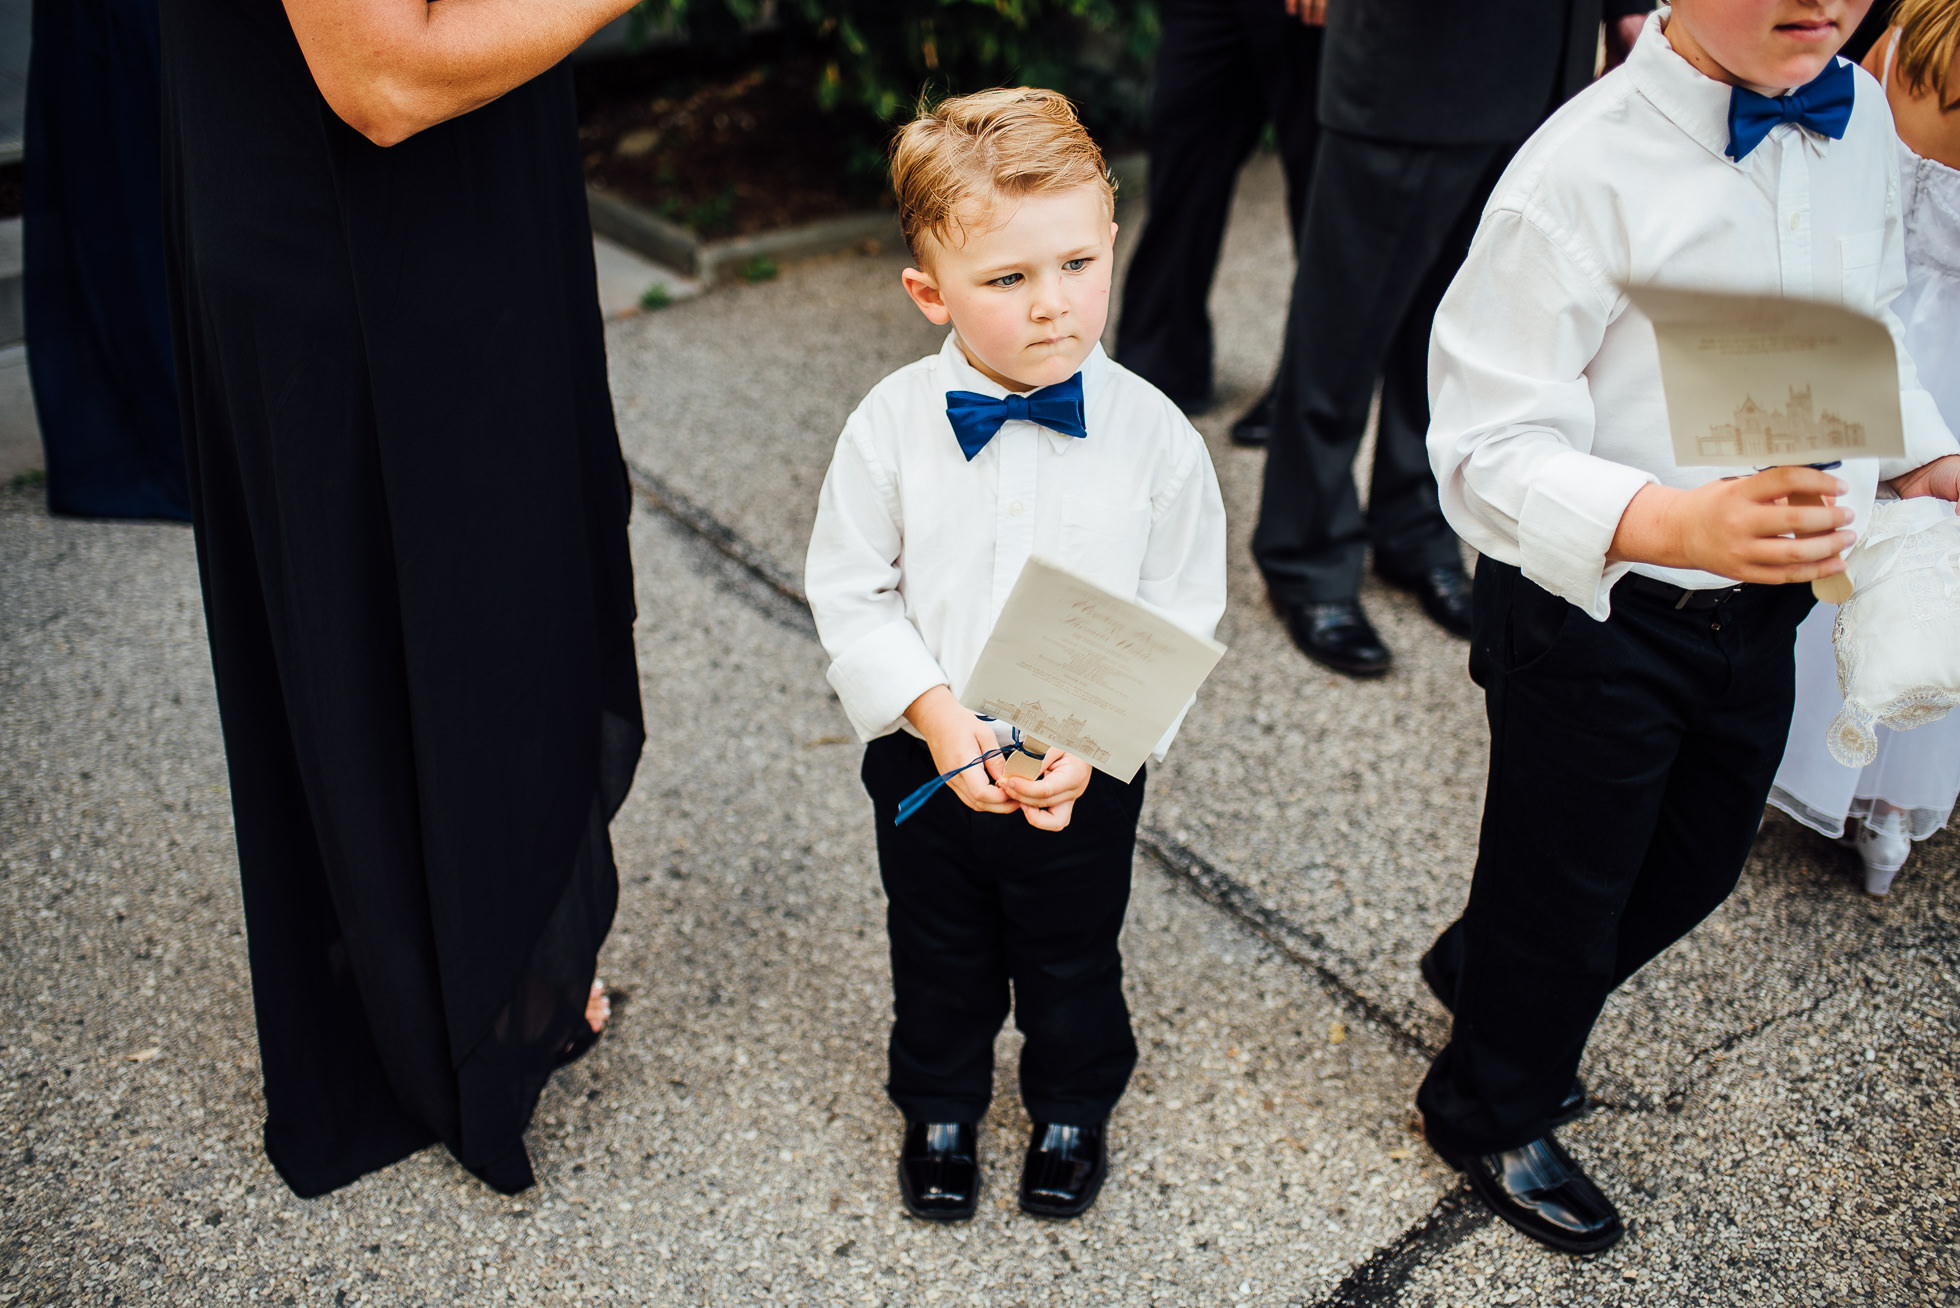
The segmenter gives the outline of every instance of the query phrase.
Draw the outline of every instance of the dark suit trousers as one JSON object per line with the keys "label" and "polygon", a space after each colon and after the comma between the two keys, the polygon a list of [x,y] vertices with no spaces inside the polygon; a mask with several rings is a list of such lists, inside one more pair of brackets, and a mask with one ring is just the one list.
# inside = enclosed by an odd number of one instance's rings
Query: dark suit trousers
{"label": "dark suit trousers", "polygon": [[[1440,510],[1426,451],[1428,338],[1436,309],[1467,250],[1483,205],[1515,145],[1419,146],[1375,140],[1323,130],[1303,229],[1277,388],[1254,553],[1274,600],[1289,605],[1352,599],[1357,593],[1366,549],[1372,544],[1378,570],[1404,576],[1460,562],[1459,547]],[[1352,471],[1378,378],[1383,387],[1368,509],[1361,509]]]}
{"label": "dark suit trousers", "polygon": [[1609,992],[1710,914],[1732,892],[1750,848],[1787,735],[1794,697],[1794,632],[1813,602],[1808,586],[1751,586],[1715,610],[1685,611],[1619,583],[1603,624],[1523,578],[1517,569],[1485,557],[1476,572],[1472,672],[1486,690],[1492,750],[1478,857],[1466,909],[1434,947],[1444,973],[1457,975],[1453,1031],[1417,1095],[1430,1139],[1448,1153],[1481,1154],[1517,1147],[1547,1133],[1549,1117],[1569,1086],[1594,1023]]}
{"label": "dark suit trousers", "polygon": [[1322,32],[1287,15],[1281,0],[1167,0],[1148,130],[1148,216],[1125,280],[1115,357],[1187,408],[1201,407],[1212,394],[1213,340],[1207,304],[1237,174],[1269,121],[1274,125],[1287,181],[1289,210],[1296,235],[1311,175],[1316,139],[1315,110]]}
{"label": "dark suit trousers", "polygon": [[1101,1123],[1120,1099],[1138,1055],[1123,994],[1118,940],[1128,901],[1135,836],[1145,784],[1142,772],[1129,786],[1096,772],[1063,832],[1037,831],[1021,814],[976,814],[944,787],[902,826],[893,823],[899,801],[936,774],[929,752],[919,740],[901,732],[875,740],[866,748],[861,777],[874,803],[881,876],[887,894],[895,1018],[891,1036],[888,1093],[909,1120],[976,1123],[985,1115],[992,1093],[994,1040],[1011,1007],[1024,1040],[1020,1065],[1022,1102],[1035,1121],[1079,1125]]}

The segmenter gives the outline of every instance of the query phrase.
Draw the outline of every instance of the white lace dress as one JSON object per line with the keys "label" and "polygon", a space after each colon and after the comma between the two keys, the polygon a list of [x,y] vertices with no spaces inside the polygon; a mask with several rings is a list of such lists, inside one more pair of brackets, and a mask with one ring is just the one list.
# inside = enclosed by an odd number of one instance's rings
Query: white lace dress
{"label": "white lace dress", "polygon": [[[1837,606],[1819,603],[1798,632],[1796,715],[1769,801],[1799,821],[1834,839],[1844,834],[1847,818],[1857,817],[1877,831],[1921,840],[1947,824],[1960,792],[1960,711],[1903,733],[1877,726],[1877,758],[1862,768],[1839,765],[1827,750],[1827,732],[1843,705],[1831,639]],[[1920,156],[1899,144],[1908,285],[1892,307],[1904,323],[1908,350],[1948,424],[1960,432],[1960,171]]]}

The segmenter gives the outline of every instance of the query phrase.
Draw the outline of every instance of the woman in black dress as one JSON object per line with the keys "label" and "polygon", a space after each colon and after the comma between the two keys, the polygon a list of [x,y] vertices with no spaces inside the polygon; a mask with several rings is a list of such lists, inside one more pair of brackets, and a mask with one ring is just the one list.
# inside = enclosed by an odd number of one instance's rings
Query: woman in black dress
{"label": "woman in black dress", "polygon": [[512,1193],[533,1181],[522,1134],[547,1076],[593,1041],[604,1012],[589,989],[618,895],[607,827],[629,784],[642,742],[626,522],[630,496],[612,419],[566,54],[631,0],[163,0],[165,212],[175,346],[201,574],[230,773],[267,1105],[266,1151],[299,1195],[322,1194],[437,1140],[490,1186]]}

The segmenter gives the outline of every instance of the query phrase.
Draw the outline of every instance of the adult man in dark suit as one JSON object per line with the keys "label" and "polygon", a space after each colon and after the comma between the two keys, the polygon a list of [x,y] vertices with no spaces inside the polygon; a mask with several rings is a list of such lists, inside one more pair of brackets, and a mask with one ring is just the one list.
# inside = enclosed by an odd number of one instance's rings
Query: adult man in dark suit
{"label": "adult man in dark suit", "polygon": [[[1289,217],[1296,242],[1312,169],[1317,131],[1314,114],[1321,41],[1318,13],[1323,0],[1166,0],[1148,132],[1149,163],[1147,220],[1125,279],[1116,358],[1155,385],[1189,413],[1199,413],[1213,404],[1213,344],[1207,302],[1237,173],[1269,122],[1274,127],[1287,184]],[[1311,8],[1303,17],[1288,13],[1303,4]]]}
{"label": "adult man in dark suit", "polygon": [[[1327,666],[1356,676],[1386,672],[1393,660],[1357,601],[1363,560],[1371,545],[1378,574],[1418,595],[1427,614],[1455,635],[1469,635],[1470,589],[1457,540],[1442,517],[1426,455],[1428,335],[1437,304],[1466,252],[1485,200],[1514,151],[1554,108],[1589,82],[1595,70],[1603,0],[1494,0],[1465,18],[1451,17],[1431,0],[1328,0],[1318,103],[1321,130],[1277,386],[1261,510],[1252,545],[1273,602],[1302,651]],[[1381,402],[1368,507],[1361,509],[1352,471],[1378,378]],[[1651,0],[1604,0],[1617,13],[1650,7]]]}

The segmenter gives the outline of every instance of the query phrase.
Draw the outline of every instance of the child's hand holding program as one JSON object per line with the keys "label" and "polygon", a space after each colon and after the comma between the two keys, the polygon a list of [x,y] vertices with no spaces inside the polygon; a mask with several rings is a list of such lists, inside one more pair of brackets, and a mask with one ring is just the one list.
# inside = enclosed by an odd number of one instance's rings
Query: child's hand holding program
{"label": "child's hand holding program", "polygon": [[[1853,511],[1830,502],[1850,489],[1845,482],[1827,472],[1803,465],[1768,468],[1751,476],[1721,479],[1688,490],[1652,482],[1636,493],[1621,516],[1607,556],[1608,563],[1637,562],[1706,572],[1740,581],[1773,584],[1807,582],[1845,570],[1841,552],[1851,546]],[[1793,495],[1824,499],[1821,505],[1792,504]]]}
{"label": "child's hand holding program", "polygon": [[1051,749],[1045,759],[1040,777],[1032,779],[1009,775],[1000,780],[1001,789],[1022,805],[1024,815],[1029,824],[1044,830],[1059,831],[1068,826],[1075,801],[1087,790],[1093,770],[1086,760],[1058,749]]}
{"label": "child's hand holding program", "polygon": [[[905,717],[927,745],[938,775],[953,774],[945,783],[967,807],[978,812],[1008,814],[1020,809],[1020,802],[1000,789],[1003,771],[1001,758],[984,758],[997,747],[993,727],[960,704],[943,683],[926,691],[905,710]],[[984,777],[968,764],[983,758]]]}

